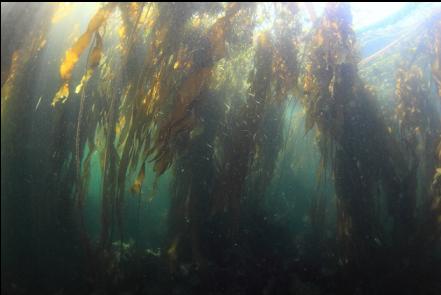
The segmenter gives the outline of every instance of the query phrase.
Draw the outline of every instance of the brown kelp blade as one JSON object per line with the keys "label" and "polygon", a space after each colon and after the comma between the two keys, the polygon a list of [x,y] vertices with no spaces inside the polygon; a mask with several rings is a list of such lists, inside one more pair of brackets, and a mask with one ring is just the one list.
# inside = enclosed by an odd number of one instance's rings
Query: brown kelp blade
{"label": "brown kelp blade", "polygon": [[[100,8],[91,20],[85,33],[76,41],[72,47],[67,50],[59,70],[62,83],[58,91],[53,98],[52,105],[54,106],[59,102],[65,102],[65,101],[69,95],[69,84],[72,77],[72,72],[75,66],[78,62],[85,49],[87,48],[92,40],[93,35],[108,19],[116,5],[115,3],[109,3]],[[98,45],[99,43],[102,49],[102,41],[98,39],[96,48],[92,52],[91,59],[97,66],[97,62],[101,56]]]}
{"label": "brown kelp blade", "polygon": [[142,184],[143,184],[145,177],[145,161],[142,165],[137,177],[132,185],[132,186],[130,189],[131,193],[138,195],[141,193]]}

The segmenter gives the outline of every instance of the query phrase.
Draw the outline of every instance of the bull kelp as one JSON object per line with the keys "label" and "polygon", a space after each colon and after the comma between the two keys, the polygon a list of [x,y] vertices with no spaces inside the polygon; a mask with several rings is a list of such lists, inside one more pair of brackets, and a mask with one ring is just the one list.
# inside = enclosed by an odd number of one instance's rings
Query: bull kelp
{"label": "bull kelp", "polygon": [[2,294],[439,294],[441,285],[441,6],[436,3],[403,4],[399,11],[374,24],[359,26],[366,20],[355,3],[270,3],[114,2],[108,3],[1,3],[1,202]]}

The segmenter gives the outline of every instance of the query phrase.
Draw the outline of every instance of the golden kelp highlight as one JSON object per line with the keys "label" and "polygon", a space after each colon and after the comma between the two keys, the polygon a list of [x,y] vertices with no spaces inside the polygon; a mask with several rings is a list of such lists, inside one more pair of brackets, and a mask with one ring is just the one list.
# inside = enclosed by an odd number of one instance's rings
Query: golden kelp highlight
{"label": "golden kelp highlight", "polygon": [[87,63],[87,68],[86,72],[82,78],[79,85],[75,88],[75,93],[78,94],[80,93],[84,85],[91,77],[95,69],[99,65],[102,55],[103,47],[103,43],[101,35],[97,32],[95,34],[95,45],[92,49],[88,58]]}
{"label": "golden kelp highlight", "polygon": [[[175,105],[168,120],[161,124],[153,150],[156,150],[155,161],[155,170],[157,175],[161,175],[170,165],[173,159],[172,151],[169,150],[173,140],[182,132],[191,132],[195,124],[191,108],[196,104],[203,89],[207,87],[211,77],[213,67],[226,53],[225,44],[229,30],[231,30],[231,23],[236,14],[240,11],[241,4],[236,3],[227,5],[227,9],[224,16],[218,19],[206,34],[208,36],[200,36],[201,40],[199,44],[204,47],[195,50],[191,60],[184,63],[188,66],[189,76],[183,79],[182,85],[177,90],[177,95],[175,99]],[[182,62],[178,59],[173,65],[173,69],[176,70]],[[188,51],[188,49],[183,50]]]}
{"label": "golden kelp highlight", "polygon": [[[87,28],[86,32],[81,35],[71,48],[66,51],[65,56],[60,66],[59,70],[62,84],[58,91],[53,98],[52,105],[53,106],[60,102],[65,102],[65,101],[69,95],[69,86],[72,76],[72,72],[80,57],[84,51],[89,45],[92,40],[94,33],[98,31],[101,26],[106,22],[116,5],[117,4],[111,3],[105,5],[99,9],[90,21]],[[100,53],[98,53],[98,49],[93,49],[91,55],[92,63],[90,66],[92,67],[94,62],[99,62]],[[102,40],[101,43],[102,48]]]}
{"label": "golden kelp highlight", "polygon": [[133,183],[131,189],[130,187],[130,191],[131,193],[139,195],[141,192],[141,188],[144,181],[145,175],[145,162],[144,162],[141,167],[137,177]]}

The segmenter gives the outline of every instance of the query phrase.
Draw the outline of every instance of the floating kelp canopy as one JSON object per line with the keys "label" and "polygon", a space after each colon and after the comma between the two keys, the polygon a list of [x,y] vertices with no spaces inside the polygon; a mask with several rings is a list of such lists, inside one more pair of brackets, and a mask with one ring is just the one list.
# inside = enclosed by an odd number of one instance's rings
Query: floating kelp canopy
{"label": "floating kelp canopy", "polygon": [[380,294],[398,292],[437,294],[441,272],[441,10],[433,9],[397,40],[364,57],[359,48],[380,33],[376,27],[363,30],[360,41],[352,26],[351,6],[347,3],[327,3],[321,16],[308,3],[127,3],[76,4],[70,3],[2,4],[1,89],[2,219],[2,293],[22,294],[39,289],[49,294],[72,293],[237,294],[264,293],[361,294]]}

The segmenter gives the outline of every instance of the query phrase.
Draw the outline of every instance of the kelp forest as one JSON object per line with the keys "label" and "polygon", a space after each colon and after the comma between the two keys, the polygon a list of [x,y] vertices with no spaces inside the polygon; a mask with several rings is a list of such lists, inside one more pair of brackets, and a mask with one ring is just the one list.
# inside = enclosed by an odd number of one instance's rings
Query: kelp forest
{"label": "kelp forest", "polygon": [[433,3],[407,4],[396,14],[361,30],[353,28],[358,19],[349,3],[325,3],[321,12],[311,3],[170,3],[110,2],[104,3],[1,3],[1,294],[266,294],[441,294],[441,7]]}

